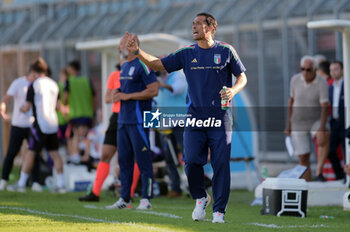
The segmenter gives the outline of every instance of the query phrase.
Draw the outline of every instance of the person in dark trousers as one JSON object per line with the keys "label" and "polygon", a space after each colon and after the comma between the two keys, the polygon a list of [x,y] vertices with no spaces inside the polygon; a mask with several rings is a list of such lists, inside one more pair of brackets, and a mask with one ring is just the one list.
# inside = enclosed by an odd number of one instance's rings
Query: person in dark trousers
{"label": "person in dark trousers", "polygon": [[330,68],[331,75],[334,79],[333,84],[329,86],[329,96],[332,112],[330,116],[330,125],[331,129],[330,142],[330,147],[329,158],[336,176],[336,179],[343,179],[345,176],[344,171],[342,168],[336,152],[339,145],[341,144],[345,155],[345,125],[344,102],[344,92],[343,69],[343,63],[340,61],[335,61],[331,63]]}
{"label": "person in dark trousers", "polygon": [[[213,168],[213,180],[212,185],[214,202],[213,207],[213,223],[223,223],[230,192],[230,157],[232,126],[232,121],[230,117],[230,110],[221,109],[222,102],[228,103],[246,84],[247,80],[245,73],[246,70],[235,50],[231,45],[224,42],[213,40],[218,24],[215,18],[207,13],[198,13],[193,21],[192,28],[193,38],[197,43],[182,48],[161,59],[147,53],[139,48],[136,35],[125,33],[128,37],[128,49],[153,70],[157,71],[165,70],[169,73],[183,69],[188,85],[188,95],[187,102],[188,110],[187,114],[191,115],[188,119],[199,122],[198,126],[191,126],[185,127],[184,136],[184,155],[185,169],[192,198],[196,200],[196,205],[192,213],[192,220],[197,221],[205,220],[206,208],[210,202],[210,198],[205,189],[203,166],[207,163],[207,152],[209,146],[211,151],[211,164]],[[216,126],[201,127],[201,121],[212,119],[216,119]],[[236,76],[236,83],[232,83],[232,75]]]}
{"label": "person in dark trousers", "polygon": [[118,118],[117,140],[118,160],[120,168],[121,192],[121,198],[115,204],[106,207],[110,209],[126,209],[131,208],[131,188],[133,177],[134,164],[135,160],[140,170],[142,183],[142,198],[137,209],[144,210],[150,210],[152,207],[150,200],[152,196],[152,189],[153,175],[152,160],[149,143],[149,131],[142,127],[144,111],[149,111],[151,108],[152,98],[158,95],[158,83],[154,72],[147,67],[144,63],[133,54],[129,52],[126,47],[127,40],[127,36],[123,36],[120,42],[119,49],[125,60],[121,67],[120,78],[120,91],[114,89],[113,96],[113,102],[121,101],[121,106]]}
{"label": "person in dark trousers", "polygon": [[[20,112],[20,107],[25,103],[26,99],[27,92],[29,85],[33,82],[34,78],[30,71],[27,76],[20,77],[13,81],[10,86],[5,95],[2,99],[1,104],[1,115],[4,120],[10,120],[10,117],[6,113],[6,107],[8,102],[12,99],[14,100],[14,107],[12,116],[11,121],[11,125],[10,136],[7,153],[3,163],[2,176],[0,183],[0,191],[5,190],[7,186],[9,178],[13,165],[14,160],[16,156],[20,150],[23,142],[25,140],[29,141],[29,136],[30,128],[32,124],[32,112],[28,112],[27,114]],[[32,191],[41,192],[43,187],[39,184],[40,166],[40,156],[36,154],[32,174]]]}
{"label": "person in dark trousers", "polygon": [[28,150],[24,156],[23,166],[22,164],[20,178],[17,184],[8,186],[6,190],[24,192],[26,191],[25,185],[33,165],[36,154],[40,153],[43,147],[47,150],[54,163],[57,174],[57,192],[61,193],[65,193],[63,173],[63,163],[61,157],[58,152],[58,139],[57,135],[58,127],[58,122],[56,110],[60,103],[58,97],[59,90],[56,82],[47,76],[47,64],[42,58],[38,58],[31,66],[31,71],[34,76],[34,80],[28,89],[26,97],[26,101],[24,105],[19,108],[21,112],[25,113],[32,109],[34,118],[34,121],[30,129]]}

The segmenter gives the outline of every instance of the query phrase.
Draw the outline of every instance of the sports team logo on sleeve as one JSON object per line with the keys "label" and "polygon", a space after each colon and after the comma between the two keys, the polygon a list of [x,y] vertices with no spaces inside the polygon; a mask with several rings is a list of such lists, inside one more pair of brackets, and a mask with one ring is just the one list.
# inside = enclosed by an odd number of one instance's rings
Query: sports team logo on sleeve
{"label": "sports team logo on sleeve", "polygon": [[128,74],[130,76],[132,76],[134,74],[135,68],[133,65],[132,67],[130,67]]}
{"label": "sports team logo on sleeve", "polygon": [[214,63],[216,64],[220,64],[221,62],[221,55],[219,54],[214,54]]}

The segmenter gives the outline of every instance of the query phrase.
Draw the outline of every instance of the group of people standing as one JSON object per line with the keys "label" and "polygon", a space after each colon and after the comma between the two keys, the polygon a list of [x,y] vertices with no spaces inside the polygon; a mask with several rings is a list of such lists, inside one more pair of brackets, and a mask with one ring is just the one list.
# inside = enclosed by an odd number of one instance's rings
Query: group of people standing
{"label": "group of people standing", "polygon": [[[148,209],[152,207],[150,201],[152,195],[151,184],[153,178],[148,139],[147,139],[148,129],[142,127],[142,111],[151,109],[150,99],[158,94],[158,84],[152,70],[159,71],[165,70],[169,73],[182,69],[185,74],[188,86],[187,97],[188,114],[195,119],[202,119],[215,118],[222,121],[220,128],[184,128],[184,154],[185,170],[188,180],[190,193],[196,201],[196,205],[192,213],[192,219],[196,221],[204,220],[206,213],[205,211],[210,202],[211,197],[205,190],[203,165],[207,164],[208,147],[211,153],[210,159],[214,172],[212,183],[214,200],[213,211],[213,223],[224,223],[224,217],[229,196],[230,186],[230,168],[229,164],[231,144],[231,134],[232,130],[229,113],[221,108],[221,100],[230,101],[246,84],[245,69],[233,47],[230,45],[213,39],[217,28],[217,21],[212,15],[205,13],[200,13],[194,19],[192,28],[193,38],[197,43],[180,49],[161,59],[151,55],[140,49],[140,44],[136,35],[126,33],[121,40],[119,48],[122,55],[126,58],[126,62],[122,65],[120,75],[121,86],[120,91],[114,91],[113,96],[114,101],[121,101],[121,108],[118,120],[118,158],[120,167],[121,185],[121,198],[110,208],[131,208],[131,201],[130,190],[132,179],[133,162],[135,158],[141,172],[142,184],[142,198],[137,209]],[[236,83],[232,85],[232,74],[236,76]],[[224,85],[229,87],[224,89]]]}
{"label": "group of people standing", "polygon": [[317,146],[317,161],[316,176],[313,180],[320,181],[326,181],[323,172],[325,161],[329,158],[337,180],[344,179],[345,175],[338,156],[339,150],[345,155],[345,124],[344,101],[343,64],[341,61],[328,62],[323,57],[304,56],[300,62],[300,66],[301,72],[292,77],[290,87],[290,94],[287,125],[285,132],[287,135],[291,135],[294,147],[295,154],[299,159],[299,164],[306,166],[307,169],[303,177],[308,181],[312,180],[310,165],[310,155],[311,149],[310,142],[310,138],[314,140]]}
{"label": "group of people standing", "polygon": [[[142,196],[138,209],[151,210],[153,173],[149,139],[149,130],[143,127],[143,111],[151,110],[152,98],[158,95],[159,85],[154,71],[165,71],[169,73],[183,69],[188,86],[186,103],[188,115],[194,119],[205,120],[214,118],[220,122],[218,128],[206,127],[184,127],[183,145],[184,149],[183,159],[191,196],[197,201],[192,214],[192,220],[197,221],[205,220],[206,209],[212,199],[205,189],[203,166],[207,163],[208,149],[210,149],[210,161],[214,172],[212,181],[213,197],[213,223],[223,223],[230,192],[230,163],[232,123],[229,111],[222,107],[222,101],[230,101],[247,83],[245,68],[235,50],[231,45],[214,39],[218,24],[215,18],[207,13],[200,13],[194,18],[192,28],[193,39],[197,42],[180,49],[163,58],[159,58],[151,55],[142,50],[137,36],[127,32],[120,41],[119,49],[123,62],[119,75],[120,85],[109,91],[110,95],[106,97],[106,102],[120,102],[120,109],[118,115],[112,115],[110,126],[118,120],[115,143],[111,144],[105,141],[102,157],[98,165],[95,183],[91,194],[80,199],[94,198],[98,199],[102,184],[109,171],[109,163],[117,143],[118,159],[120,169],[121,191],[121,198],[114,204],[107,208],[131,209],[131,188],[133,177],[134,162],[136,162],[141,174],[142,186]],[[73,130],[64,132],[70,138],[85,133],[85,128],[91,122],[87,120],[91,115],[90,107],[75,111],[65,108],[68,101],[77,106],[92,98],[93,92],[84,93],[84,97],[74,95],[69,89],[89,85],[87,81],[78,78],[67,83],[63,88],[62,98],[58,99],[59,89],[56,83],[47,76],[47,64],[40,58],[30,70],[35,80],[28,91],[25,106],[21,107],[21,112],[25,112],[32,108],[35,119],[34,124],[30,126],[29,150],[25,157],[25,162],[30,159],[31,165],[23,165],[20,180],[13,188],[25,190],[24,186],[35,155],[43,146],[47,149],[54,161],[56,170],[58,174],[57,182],[58,190],[63,192],[62,161],[57,152],[58,144],[57,136],[58,126],[56,111],[56,104],[61,110],[63,116],[71,114],[79,119],[68,118],[73,124]],[[73,162],[77,156],[76,142],[73,138],[67,145]],[[174,91],[175,86],[169,87],[169,83],[161,83],[162,87]],[[232,75],[236,76],[236,80],[233,84]],[[79,116],[78,112],[85,112]]]}
{"label": "group of people standing", "polygon": [[[38,58],[29,68],[28,75],[17,79],[12,83],[1,103],[1,113],[5,119],[7,118],[6,111],[6,103],[10,98],[14,98],[14,109],[11,128],[9,148],[3,166],[3,171],[0,186],[2,190],[6,187],[10,191],[16,191],[25,192],[28,178],[34,164],[38,165],[37,158],[44,147],[53,161],[57,176],[56,191],[61,192],[65,192],[63,175],[63,164],[62,159],[58,152],[59,144],[57,135],[58,127],[58,123],[56,111],[61,105],[58,100],[59,90],[57,83],[48,76],[48,67],[46,63],[42,58]],[[19,150],[24,139],[28,139],[28,149],[24,156],[19,181],[14,185],[7,186],[8,177],[12,167],[13,161]],[[34,182],[33,191],[41,191],[38,182]],[[33,181],[37,181],[36,176]]]}

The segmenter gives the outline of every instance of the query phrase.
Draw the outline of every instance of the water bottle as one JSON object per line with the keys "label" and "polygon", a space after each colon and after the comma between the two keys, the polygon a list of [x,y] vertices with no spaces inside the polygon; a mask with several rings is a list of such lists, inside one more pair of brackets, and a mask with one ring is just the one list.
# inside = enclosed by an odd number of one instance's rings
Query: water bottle
{"label": "water bottle", "polygon": [[262,180],[262,181],[266,181],[265,180],[268,176],[268,170],[266,166],[264,166],[263,165],[261,174]]}
{"label": "water bottle", "polygon": [[[227,110],[229,107],[229,100],[227,100],[221,99],[221,104],[222,110]],[[225,86],[224,85],[222,90],[225,91],[226,91],[227,87]]]}
{"label": "water bottle", "polygon": [[153,184],[153,195],[155,196],[159,196],[160,194],[160,190],[158,182],[154,181]]}
{"label": "water bottle", "polygon": [[333,219],[336,217],[332,216],[322,215],[319,217],[322,219]]}

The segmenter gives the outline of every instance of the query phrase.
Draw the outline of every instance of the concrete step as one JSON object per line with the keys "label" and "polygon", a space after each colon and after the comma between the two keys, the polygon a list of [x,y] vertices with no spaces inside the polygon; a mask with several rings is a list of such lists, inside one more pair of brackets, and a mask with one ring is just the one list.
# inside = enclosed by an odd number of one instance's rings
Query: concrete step
{"label": "concrete step", "polygon": [[343,180],[338,180],[340,181],[318,182],[308,182],[309,187],[308,194],[308,206],[343,206],[343,198],[344,194],[350,190],[346,185],[345,185]]}

